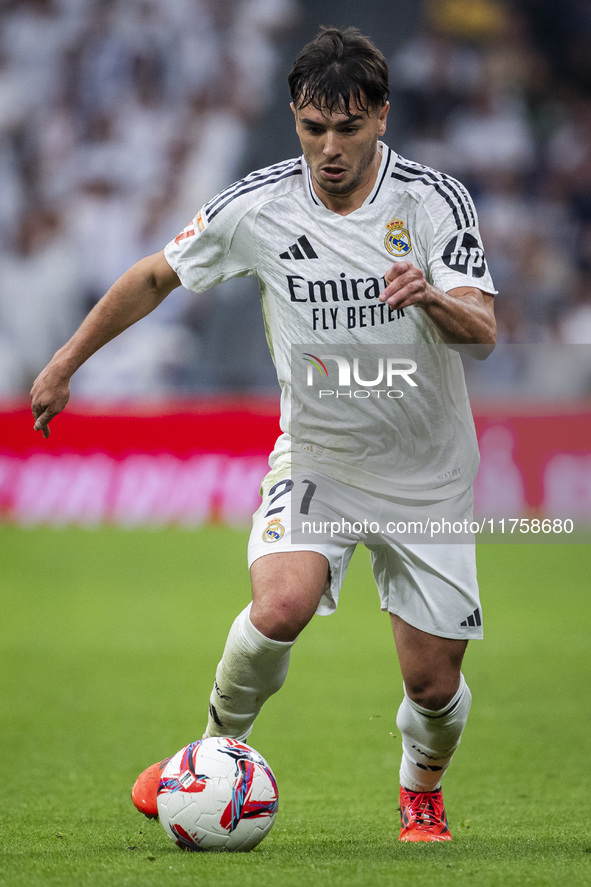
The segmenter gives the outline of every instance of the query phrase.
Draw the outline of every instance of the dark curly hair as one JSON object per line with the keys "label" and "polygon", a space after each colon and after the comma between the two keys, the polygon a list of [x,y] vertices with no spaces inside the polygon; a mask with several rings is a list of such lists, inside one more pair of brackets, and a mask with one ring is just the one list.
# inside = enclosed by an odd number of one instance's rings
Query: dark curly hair
{"label": "dark curly hair", "polygon": [[351,107],[356,107],[366,112],[384,107],[389,97],[389,74],[386,59],[373,43],[356,28],[350,27],[342,30],[332,27],[323,27],[318,35],[302,49],[294,63],[288,79],[292,101],[299,108],[311,105],[319,109],[326,109],[329,113],[340,112],[352,116]]}

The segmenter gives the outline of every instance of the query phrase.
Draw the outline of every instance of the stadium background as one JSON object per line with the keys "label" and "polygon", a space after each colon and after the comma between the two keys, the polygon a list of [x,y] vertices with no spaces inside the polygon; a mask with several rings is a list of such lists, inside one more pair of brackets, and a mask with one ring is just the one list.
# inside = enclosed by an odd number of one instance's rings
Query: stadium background
{"label": "stadium background", "polygon": [[26,394],[34,377],[114,279],[134,261],[172,238],[212,194],[245,172],[298,153],[285,79],[295,52],[322,24],[356,24],[376,41],[391,63],[392,107],[386,141],[403,154],[459,177],[474,194],[489,262],[498,291],[499,348],[486,363],[466,365],[483,457],[475,503],[484,516],[547,516],[585,521],[591,513],[591,104],[590,5],[566,0],[557,19],[548,0],[455,0],[352,3],[293,0],[162,0],[78,2],[71,0],[5,0],[0,6],[0,493],[0,513],[9,523],[196,525],[209,520],[246,524],[276,431],[278,391],[264,340],[256,283],[238,280],[198,298],[179,289],[152,315],[97,354],[76,375],[69,412],[55,422],[49,442],[33,434]]}

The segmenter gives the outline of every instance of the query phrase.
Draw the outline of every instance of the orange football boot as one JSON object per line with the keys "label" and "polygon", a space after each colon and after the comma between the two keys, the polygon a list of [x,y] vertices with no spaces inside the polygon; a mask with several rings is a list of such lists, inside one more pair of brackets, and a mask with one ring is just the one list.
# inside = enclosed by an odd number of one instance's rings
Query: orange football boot
{"label": "orange football boot", "polygon": [[414,792],[400,787],[400,813],[402,826],[399,837],[401,842],[432,842],[451,841],[452,839],[448,826],[441,789],[430,792]]}
{"label": "orange football boot", "polygon": [[153,764],[141,773],[138,777],[132,789],[131,798],[136,808],[148,818],[158,818],[157,799],[157,795],[158,787],[161,775],[166,765],[172,759],[169,757],[160,762]]}

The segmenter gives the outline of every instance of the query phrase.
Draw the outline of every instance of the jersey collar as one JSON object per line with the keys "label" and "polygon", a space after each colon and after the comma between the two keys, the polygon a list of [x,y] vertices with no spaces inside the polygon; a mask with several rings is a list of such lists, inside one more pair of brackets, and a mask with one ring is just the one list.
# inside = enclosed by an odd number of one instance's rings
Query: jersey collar
{"label": "jersey collar", "polygon": [[[389,169],[394,167],[398,155],[380,140],[378,143],[382,153],[380,165],[374,186],[372,190],[363,203],[358,209],[348,215],[351,215],[376,202],[378,196],[382,190]],[[303,181],[309,199],[312,203],[320,212],[324,212],[332,216],[338,216],[338,214],[327,208],[318,197],[314,189],[310,170],[303,156],[301,157],[302,167],[304,172]]]}

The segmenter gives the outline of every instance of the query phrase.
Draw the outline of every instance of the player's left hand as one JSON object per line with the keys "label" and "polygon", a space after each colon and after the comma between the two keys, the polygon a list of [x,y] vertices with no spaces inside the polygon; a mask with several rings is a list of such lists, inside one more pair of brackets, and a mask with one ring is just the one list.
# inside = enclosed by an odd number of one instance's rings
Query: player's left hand
{"label": "player's left hand", "polygon": [[435,296],[434,289],[426,280],[422,271],[410,262],[399,262],[392,265],[384,276],[387,286],[379,296],[379,300],[388,304],[391,308],[402,309],[416,304],[425,305],[433,301]]}

